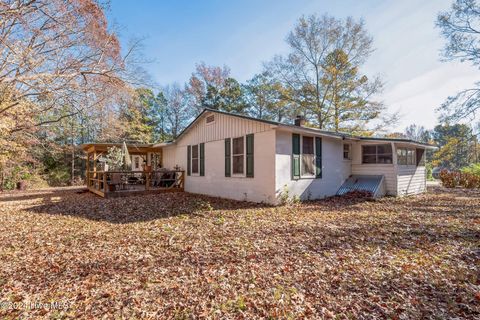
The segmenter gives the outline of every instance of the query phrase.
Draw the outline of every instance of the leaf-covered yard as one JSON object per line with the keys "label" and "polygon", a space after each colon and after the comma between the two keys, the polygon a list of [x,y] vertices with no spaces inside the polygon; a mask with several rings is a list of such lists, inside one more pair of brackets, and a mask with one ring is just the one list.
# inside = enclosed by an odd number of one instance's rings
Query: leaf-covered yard
{"label": "leaf-covered yard", "polygon": [[[87,193],[79,194],[76,189],[0,194],[0,317],[15,319],[19,317],[86,318],[266,318],[388,318],[407,319],[427,317],[434,318],[479,318],[480,312],[480,192],[436,189],[425,195],[400,199],[388,198],[373,202],[335,199],[285,207],[270,207],[187,194],[168,194],[112,199],[102,199]],[[65,303],[50,309],[38,303]]]}

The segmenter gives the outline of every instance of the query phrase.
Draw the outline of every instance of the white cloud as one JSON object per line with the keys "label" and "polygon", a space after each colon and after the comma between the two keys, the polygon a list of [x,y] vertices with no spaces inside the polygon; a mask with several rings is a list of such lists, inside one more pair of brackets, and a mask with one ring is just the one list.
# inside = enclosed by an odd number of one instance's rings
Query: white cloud
{"label": "white cloud", "polygon": [[435,111],[448,97],[463,89],[470,87],[474,82],[479,80],[478,71],[466,64],[454,63],[444,63],[433,69],[406,81],[400,82],[391,88],[386,90],[383,96],[383,99],[390,111],[394,111],[399,110],[402,116],[400,123],[391,131],[403,131],[405,127],[411,124],[423,125],[428,128],[432,128],[437,123],[438,115]]}

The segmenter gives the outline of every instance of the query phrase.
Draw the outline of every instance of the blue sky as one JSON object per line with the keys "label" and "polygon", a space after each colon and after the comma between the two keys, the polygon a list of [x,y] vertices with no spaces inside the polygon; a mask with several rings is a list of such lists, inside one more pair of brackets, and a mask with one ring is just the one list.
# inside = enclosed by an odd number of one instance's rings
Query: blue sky
{"label": "blue sky", "polygon": [[211,65],[226,65],[230,67],[232,76],[241,81],[247,80],[262,69],[262,63],[271,59],[274,54],[287,52],[288,48],[284,40],[287,34],[301,15],[314,13],[321,14],[327,13],[336,17],[351,16],[364,19],[368,30],[374,39],[375,50],[363,71],[368,75],[381,75],[386,84],[384,92],[380,96],[390,111],[399,111],[402,117],[400,123],[391,131],[403,131],[406,126],[413,123],[432,128],[437,120],[436,108],[450,95],[473,84],[477,70],[466,64],[440,61],[440,51],[445,43],[435,25],[436,14],[442,10],[448,10],[453,0],[432,0],[428,1],[414,0],[327,1],[299,0],[279,1],[265,0],[221,1],[217,0],[191,1],[156,1],[138,0],[134,1],[112,0],[108,16],[110,22],[118,25],[123,43],[134,37],[144,38],[144,55],[153,61],[145,67],[160,86],[176,82],[183,83],[187,81],[197,63],[203,61]]}

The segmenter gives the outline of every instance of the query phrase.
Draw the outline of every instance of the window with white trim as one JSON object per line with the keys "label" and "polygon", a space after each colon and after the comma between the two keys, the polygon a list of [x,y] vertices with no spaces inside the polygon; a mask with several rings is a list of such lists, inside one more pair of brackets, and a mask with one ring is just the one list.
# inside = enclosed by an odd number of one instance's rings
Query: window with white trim
{"label": "window with white trim", "polygon": [[234,138],[232,140],[232,173],[235,175],[242,175],[244,174],[245,154],[245,140],[243,135],[242,137]]}
{"label": "window with white trim", "polygon": [[315,176],[315,150],[314,137],[306,136],[302,136],[301,149],[301,176]]}
{"label": "window with white trim", "polygon": [[199,174],[199,145],[192,145],[192,151],[191,162],[192,174]]}
{"label": "window with white trim", "polygon": [[391,144],[380,144],[376,145],[362,145],[362,164],[392,164],[393,162],[392,148]]}
{"label": "window with white trim", "polygon": [[346,160],[351,160],[351,144],[345,143],[343,145],[343,159]]}

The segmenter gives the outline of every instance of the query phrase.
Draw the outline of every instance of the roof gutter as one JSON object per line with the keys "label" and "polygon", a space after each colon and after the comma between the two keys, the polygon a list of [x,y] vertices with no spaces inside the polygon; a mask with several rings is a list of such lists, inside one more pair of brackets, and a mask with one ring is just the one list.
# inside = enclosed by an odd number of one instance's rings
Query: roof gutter
{"label": "roof gutter", "polygon": [[438,148],[439,147],[435,146],[418,142],[414,141],[405,140],[399,139],[390,139],[374,138],[360,137],[359,141],[374,142],[390,142],[398,144],[406,144],[424,148],[426,149],[437,150]]}
{"label": "roof gutter", "polygon": [[320,131],[316,129],[306,127],[298,126],[283,124],[278,124],[278,125],[271,127],[274,128],[287,129],[284,131],[295,132],[313,134],[321,136],[331,137],[331,138],[343,140],[349,137],[342,135],[331,134],[324,132]]}

